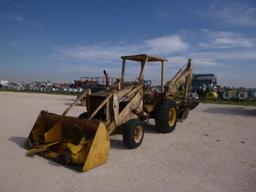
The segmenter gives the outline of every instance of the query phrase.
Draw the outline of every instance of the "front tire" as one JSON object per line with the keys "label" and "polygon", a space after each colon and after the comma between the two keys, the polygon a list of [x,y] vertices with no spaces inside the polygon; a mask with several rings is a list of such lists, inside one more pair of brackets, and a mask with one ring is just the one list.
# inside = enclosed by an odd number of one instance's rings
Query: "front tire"
{"label": "front tire", "polygon": [[156,111],[155,115],[155,119],[157,131],[161,132],[162,133],[169,133],[173,131],[175,129],[177,121],[177,106],[175,101],[171,100],[164,100],[163,102],[158,105]]}
{"label": "front tire", "polygon": [[130,119],[123,127],[123,141],[124,145],[131,149],[137,148],[142,142],[143,141],[144,133],[144,129],[143,124],[140,120],[136,119]]}

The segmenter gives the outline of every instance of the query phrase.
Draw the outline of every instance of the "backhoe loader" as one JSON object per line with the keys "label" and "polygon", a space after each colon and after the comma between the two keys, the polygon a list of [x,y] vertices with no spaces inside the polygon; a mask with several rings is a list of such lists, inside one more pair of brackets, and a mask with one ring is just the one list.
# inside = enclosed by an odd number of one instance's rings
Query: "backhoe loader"
{"label": "backhoe loader", "polygon": [[[37,154],[54,159],[67,164],[75,164],[80,167],[82,171],[87,171],[106,162],[108,158],[110,143],[109,136],[115,134],[122,134],[124,145],[132,149],[136,148],[142,143],[144,135],[144,129],[143,122],[151,117],[155,119],[157,132],[168,133],[174,130],[177,122],[187,118],[188,112],[198,105],[189,95],[192,78],[192,70],[191,59],[188,59],[187,64],[181,69],[176,74],[173,78],[164,85],[164,63],[168,61],[164,58],[143,54],[139,55],[122,56],[122,64],[121,75],[113,85],[106,85],[106,89],[98,92],[93,93],[87,91],[67,108],[62,115],[53,114],[45,111],[41,111],[26,141],[25,146],[28,150],[27,155]],[[150,85],[152,81],[144,80],[144,70],[147,64],[154,62],[160,62],[161,66],[160,75],[160,79],[161,85],[160,90],[152,90]],[[135,81],[129,82],[125,80],[125,69],[127,64],[127,60],[136,62],[140,64],[140,71],[138,76]],[[78,117],[65,116],[81,99],[86,99],[86,111]],[[182,91],[182,96],[179,91]]]}

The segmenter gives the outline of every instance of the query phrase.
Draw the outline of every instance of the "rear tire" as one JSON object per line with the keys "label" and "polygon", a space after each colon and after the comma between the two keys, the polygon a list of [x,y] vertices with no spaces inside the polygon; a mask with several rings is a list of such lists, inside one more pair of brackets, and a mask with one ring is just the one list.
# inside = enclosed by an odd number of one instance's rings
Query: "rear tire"
{"label": "rear tire", "polygon": [[123,127],[123,141],[124,145],[131,149],[137,148],[142,142],[143,141],[144,133],[144,129],[143,124],[140,120],[136,119],[130,119]]}
{"label": "rear tire", "polygon": [[81,119],[88,119],[89,117],[88,113],[86,112],[82,113],[81,113],[78,118]]}
{"label": "rear tire", "polygon": [[173,131],[175,129],[177,121],[177,106],[175,101],[171,100],[164,100],[163,102],[158,105],[155,114],[155,119],[157,131],[161,132],[162,133],[169,133]]}

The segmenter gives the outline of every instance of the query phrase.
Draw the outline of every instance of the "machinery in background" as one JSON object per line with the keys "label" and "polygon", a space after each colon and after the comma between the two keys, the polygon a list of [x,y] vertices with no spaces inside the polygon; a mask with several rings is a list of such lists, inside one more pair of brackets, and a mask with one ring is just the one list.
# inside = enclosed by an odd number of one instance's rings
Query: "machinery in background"
{"label": "machinery in background", "polygon": [[223,87],[225,88],[221,88],[218,92],[220,96],[221,99],[226,100],[236,100],[243,101],[248,99],[249,95],[248,90],[242,87],[238,88],[230,87]]}
{"label": "machinery in background", "polygon": [[218,98],[217,89],[217,79],[216,75],[212,74],[193,74],[193,76],[191,92],[195,94],[196,92],[200,99],[209,99],[209,100]]}

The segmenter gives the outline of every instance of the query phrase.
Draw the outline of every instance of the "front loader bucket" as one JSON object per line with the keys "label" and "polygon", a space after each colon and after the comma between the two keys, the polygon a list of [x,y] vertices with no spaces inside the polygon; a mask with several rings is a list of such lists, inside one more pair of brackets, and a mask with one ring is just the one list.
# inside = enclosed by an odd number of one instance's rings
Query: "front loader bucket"
{"label": "front loader bucket", "polygon": [[69,164],[75,164],[81,167],[81,171],[86,171],[102,164],[106,162],[108,157],[109,149],[110,145],[109,136],[104,123],[100,121],[96,120],[89,120],[63,116],[43,111],[41,111],[33,127],[25,144],[25,148],[28,149],[27,155],[39,154],[47,157],[57,159],[57,161]]}

